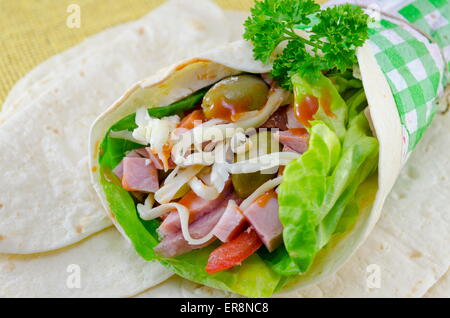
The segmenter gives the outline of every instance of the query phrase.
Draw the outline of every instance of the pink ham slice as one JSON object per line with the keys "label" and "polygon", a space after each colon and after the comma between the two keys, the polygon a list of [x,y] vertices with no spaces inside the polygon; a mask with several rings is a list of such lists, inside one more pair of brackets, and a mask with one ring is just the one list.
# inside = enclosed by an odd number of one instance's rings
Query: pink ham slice
{"label": "pink ham slice", "polygon": [[234,200],[230,200],[224,213],[214,228],[213,233],[220,241],[224,242],[228,242],[237,236],[245,228],[247,223],[245,218],[242,212]]}
{"label": "pink ham slice", "polygon": [[[150,159],[157,170],[164,170],[164,166],[162,161],[161,161],[157,155],[153,154],[150,148],[148,146],[146,149],[145,147],[146,155],[146,156]],[[169,158],[168,163],[168,168],[170,169],[174,169],[176,166],[173,161],[172,158]]]}
{"label": "pink ham slice", "polygon": [[123,171],[122,186],[125,190],[129,191],[152,192],[156,192],[159,188],[159,184],[158,175],[157,171],[149,159],[143,158],[129,157],[125,157],[123,161]]}
{"label": "pink ham slice", "polygon": [[282,152],[296,152],[295,150],[287,146],[284,146],[282,150]]}
{"label": "pink ham slice", "polygon": [[283,227],[279,219],[279,214],[278,212],[279,208],[277,196],[275,191],[272,190],[259,197],[247,208],[243,212],[249,223],[253,226],[266,247],[270,252],[276,249],[281,244]]}
{"label": "pink ham slice", "polygon": [[130,152],[127,156],[128,157],[135,157],[137,154],[137,157],[148,158],[149,158],[149,155],[145,147],[140,148],[136,149],[135,149]]}
{"label": "pink ham slice", "polygon": [[[226,197],[230,194],[232,188],[230,180],[226,184],[224,189],[220,195],[216,199],[212,200],[206,200],[196,195],[193,191],[189,191],[178,203],[182,204],[188,208],[190,212],[190,224],[214,209],[223,202]],[[161,236],[165,236],[179,231],[181,227],[179,218],[177,212],[171,212],[162,223],[158,229],[158,231]]]}
{"label": "pink ham slice", "polygon": [[279,142],[300,154],[302,154],[306,151],[308,147],[309,135],[305,129],[301,128],[295,129],[290,129],[286,131],[281,131],[276,134],[276,138],[278,138]]}
{"label": "pink ham slice", "polygon": [[[228,201],[237,199],[237,195],[233,194],[222,200],[220,204],[216,206],[213,210],[199,218],[189,226],[189,232],[192,237],[197,239],[201,238],[210,233],[219,220],[222,216],[227,207]],[[206,243],[201,245],[190,245],[184,238],[180,230],[167,236],[154,248],[156,253],[163,257],[174,257],[188,252],[192,250],[204,247],[208,245],[216,239],[214,237]]]}
{"label": "pink ham slice", "polygon": [[294,106],[289,106],[287,109],[286,113],[287,119],[287,128],[289,129],[304,128],[304,126],[298,121],[296,115],[295,117],[295,113]]}
{"label": "pink ham slice", "polygon": [[[148,154],[144,146],[141,148],[135,149],[127,153],[126,157],[127,157],[142,158],[140,157],[147,158],[148,158]],[[123,178],[123,160],[113,169],[113,173],[121,179]]]}
{"label": "pink ham slice", "polygon": [[121,181],[123,177],[123,160],[113,169],[113,172]]}

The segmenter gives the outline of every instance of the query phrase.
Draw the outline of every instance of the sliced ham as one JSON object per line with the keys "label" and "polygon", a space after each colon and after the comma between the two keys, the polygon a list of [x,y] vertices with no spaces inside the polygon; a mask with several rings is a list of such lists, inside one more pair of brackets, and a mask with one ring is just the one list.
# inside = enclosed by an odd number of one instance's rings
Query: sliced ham
{"label": "sliced ham", "polygon": [[[136,158],[147,157],[148,157],[148,154],[144,147],[136,149],[134,149],[127,153],[126,157]],[[123,176],[123,159],[113,170],[113,172],[118,178],[122,180]]]}
{"label": "sliced ham", "polygon": [[307,129],[301,128],[295,129],[290,129],[286,131],[280,131],[275,135],[279,142],[284,145],[298,153],[302,154],[306,151],[308,147],[309,135],[306,130]]}
{"label": "sliced ham", "polygon": [[143,148],[134,149],[136,150],[131,151],[129,155],[127,155],[127,157],[131,157],[133,152],[138,156],[144,158],[149,158],[149,156],[148,152],[145,147],[141,147]]}
{"label": "sliced ham", "polygon": [[247,208],[243,212],[248,221],[256,231],[266,247],[270,252],[276,249],[281,244],[283,227],[279,219],[279,208],[277,196],[275,191],[271,190],[259,197]]}
{"label": "sliced ham", "polygon": [[[223,191],[216,199],[212,200],[206,200],[198,196],[192,191],[190,191],[178,202],[188,208],[190,212],[190,217],[189,222],[191,223],[203,216],[214,209],[223,202],[225,198],[229,195],[232,189],[231,182],[232,181],[228,181],[225,186]],[[181,227],[179,218],[177,212],[171,212],[163,222],[158,229],[159,235],[164,236],[179,231]]]}
{"label": "sliced ham", "polygon": [[123,160],[113,169],[113,172],[121,181],[123,177]]}
{"label": "sliced ham", "polygon": [[213,229],[213,233],[220,241],[224,242],[228,242],[236,237],[239,233],[243,231],[247,224],[246,219],[243,214],[234,200],[230,200],[225,211],[219,221]]}
{"label": "sliced ham", "polygon": [[286,113],[287,119],[287,128],[289,129],[304,128],[304,127],[298,120],[295,114],[294,106],[289,106],[287,109]]}
{"label": "sliced ham", "polygon": [[159,189],[159,185],[158,174],[156,169],[153,165],[149,159],[144,158],[126,157],[123,161],[123,172],[122,185],[125,190],[130,191],[151,192],[155,192]]}
{"label": "sliced ham", "polygon": [[277,128],[281,130],[284,130],[288,129],[287,126],[287,113],[286,111],[287,107],[281,107],[260,127],[263,128],[269,128],[267,129]]}
{"label": "sliced ham", "polygon": [[[180,229],[177,232],[167,235],[154,249],[156,253],[163,257],[174,257],[188,252],[192,250],[204,247],[208,245],[215,240],[215,236],[207,243],[199,245],[190,245],[184,238]],[[228,201],[238,198],[234,193],[221,201],[213,210],[199,218],[189,226],[189,232],[192,237],[197,239],[201,238],[210,233],[222,216],[227,207]]]}
{"label": "sliced ham", "polygon": [[284,145],[286,146],[283,146],[282,152],[296,152],[296,151],[288,146]]}

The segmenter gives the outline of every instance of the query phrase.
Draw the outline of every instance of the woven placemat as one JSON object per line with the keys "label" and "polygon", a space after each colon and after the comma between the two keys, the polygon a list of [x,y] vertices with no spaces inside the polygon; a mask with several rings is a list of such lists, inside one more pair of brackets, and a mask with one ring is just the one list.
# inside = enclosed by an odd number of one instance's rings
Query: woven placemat
{"label": "woven placemat", "polygon": [[[114,25],[137,19],[144,15],[164,2],[165,0],[41,0],[0,0],[0,61],[0,105],[2,105],[9,91],[16,82],[34,67],[48,58],[73,46],[89,36]],[[252,6],[254,0],[214,0],[224,9],[247,10]],[[69,28],[66,22],[72,12],[69,7],[74,4],[79,5],[81,14],[81,28]]]}

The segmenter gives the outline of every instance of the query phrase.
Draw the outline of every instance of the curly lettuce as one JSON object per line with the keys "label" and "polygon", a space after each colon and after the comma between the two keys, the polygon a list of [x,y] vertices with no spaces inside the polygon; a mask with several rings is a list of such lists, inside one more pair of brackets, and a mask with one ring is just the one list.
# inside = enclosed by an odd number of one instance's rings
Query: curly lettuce
{"label": "curly lettuce", "polygon": [[[307,272],[311,266],[318,253],[331,239],[334,233],[338,230],[342,231],[344,224],[341,220],[344,215],[346,224],[352,224],[358,215],[354,208],[354,198],[360,185],[376,170],[378,158],[378,143],[371,133],[368,122],[363,112],[352,114],[350,122],[345,124],[345,111],[349,110],[345,102],[338,100],[333,111],[341,110],[340,115],[326,118],[324,112],[318,112],[309,129],[311,135],[308,151],[287,166],[284,175],[284,179],[279,189],[280,219],[284,228],[283,234],[284,246],[272,254],[265,253],[264,258],[278,274],[285,276],[292,276]],[[301,92],[301,96],[312,93],[321,92],[323,87],[330,90],[330,95],[334,96],[337,92],[336,87],[330,87],[324,75],[321,81],[322,88],[316,83],[312,91],[311,84],[298,76],[293,81],[294,91]],[[359,90],[356,103],[351,99],[352,105],[363,103]]]}

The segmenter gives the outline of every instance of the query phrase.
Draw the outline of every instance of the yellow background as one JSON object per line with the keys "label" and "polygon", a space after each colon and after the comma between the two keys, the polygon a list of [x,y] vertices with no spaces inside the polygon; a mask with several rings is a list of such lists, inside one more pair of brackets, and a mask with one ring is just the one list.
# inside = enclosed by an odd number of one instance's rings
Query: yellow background
{"label": "yellow background", "polygon": [[[128,21],[137,19],[164,2],[164,0],[0,0],[0,104],[1,106],[13,84],[34,67],[51,56],[77,44],[87,37],[111,26]],[[78,4],[81,8],[81,28],[75,28],[71,29],[66,26],[66,19],[70,14],[66,11],[70,4]],[[249,10],[254,0],[213,0],[225,9],[232,9]]]}

